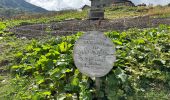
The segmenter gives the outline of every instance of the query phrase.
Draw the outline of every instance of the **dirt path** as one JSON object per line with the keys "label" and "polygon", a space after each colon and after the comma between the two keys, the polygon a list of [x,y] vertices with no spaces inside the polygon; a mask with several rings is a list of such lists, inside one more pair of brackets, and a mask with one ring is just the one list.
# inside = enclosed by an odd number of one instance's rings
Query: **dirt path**
{"label": "dirt path", "polygon": [[60,22],[58,22],[47,24],[38,24],[28,25],[17,27],[14,28],[9,31],[13,32],[16,36],[21,37],[32,38],[36,38],[41,36],[52,35],[57,35],[57,36],[74,34],[80,31],[85,32],[83,31],[88,31],[97,30],[105,32],[106,31],[111,31],[116,30],[121,31],[126,30],[130,28],[144,28],[155,27],[161,24],[165,24],[170,25],[170,18],[153,18],[149,16],[141,16],[137,17],[129,18],[125,18],[110,20],[72,20]]}

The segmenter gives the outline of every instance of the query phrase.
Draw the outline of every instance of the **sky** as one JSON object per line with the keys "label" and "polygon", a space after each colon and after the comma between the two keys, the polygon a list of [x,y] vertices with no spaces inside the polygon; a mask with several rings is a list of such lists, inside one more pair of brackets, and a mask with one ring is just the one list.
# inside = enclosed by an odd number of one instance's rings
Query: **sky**
{"label": "sky", "polygon": [[[26,0],[26,1],[35,5],[39,6],[48,10],[54,10],[56,11],[66,9],[76,9],[80,8],[84,5],[86,5],[84,4],[90,5],[90,1],[88,0]],[[169,3],[170,3],[170,0],[130,0],[137,5],[138,4],[144,3],[148,5],[148,4],[159,5],[165,5]]]}
{"label": "sky", "polygon": [[56,10],[71,9],[69,8],[73,9],[77,9],[80,8],[84,5],[86,5],[84,4],[90,5],[90,1],[88,0],[25,0],[28,2],[36,5],[46,9],[49,10]]}

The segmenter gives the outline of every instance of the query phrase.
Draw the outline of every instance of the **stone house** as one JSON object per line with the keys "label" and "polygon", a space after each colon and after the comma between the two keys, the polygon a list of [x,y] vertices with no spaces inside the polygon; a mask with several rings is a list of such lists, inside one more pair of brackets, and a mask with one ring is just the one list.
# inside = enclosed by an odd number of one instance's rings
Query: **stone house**
{"label": "stone house", "polygon": [[110,6],[110,5],[112,1],[113,0],[90,0],[91,2],[91,7],[94,8],[100,8]]}
{"label": "stone house", "polygon": [[148,6],[144,3],[136,5],[138,6],[142,6],[143,7]]}
{"label": "stone house", "polygon": [[83,5],[85,6],[81,7],[81,10],[86,10],[92,8],[88,5]]}
{"label": "stone house", "polygon": [[91,7],[94,8],[98,8],[112,6],[124,6],[122,5],[129,6],[135,6],[134,3],[130,2],[132,1],[126,0],[91,0]]}
{"label": "stone house", "polygon": [[112,6],[135,6],[135,4],[129,0],[112,0],[113,2],[112,1]]}

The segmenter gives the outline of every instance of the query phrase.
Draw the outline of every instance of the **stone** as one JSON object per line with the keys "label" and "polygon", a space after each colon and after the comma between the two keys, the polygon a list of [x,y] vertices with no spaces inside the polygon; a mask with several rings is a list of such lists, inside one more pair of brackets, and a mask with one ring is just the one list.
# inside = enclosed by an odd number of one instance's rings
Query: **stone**
{"label": "stone", "polygon": [[105,4],[103,4],[103,1],[105,0],[91,0],[91,8],[89,14],[89,19],[92,20],[100,20],[104,19],[104,9],[103,8]]}
{"label": "stone", "polygon": [[104,18],[104,10],[102,9],[91,9],[89,15],[89,19],[92,20],[103,20]]}
{"label": "stone", "polygon": [[94,31],[89,31],[82,35],[76,42],[74,47],[73,54],[74,62],[76,66],[80,71],[82,73],[88,76],[93,78],[96,77],[102,77],[109,73],[110,71],[113,67],[113,65],[116,59],[115,54],[115,48],[111,40],[105,36],[102,32]]}

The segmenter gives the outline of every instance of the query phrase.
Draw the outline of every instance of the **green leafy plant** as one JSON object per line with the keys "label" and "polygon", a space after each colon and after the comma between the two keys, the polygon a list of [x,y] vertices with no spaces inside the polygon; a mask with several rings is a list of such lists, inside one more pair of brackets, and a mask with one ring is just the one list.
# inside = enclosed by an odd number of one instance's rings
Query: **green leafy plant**
{"label": "green leafy plant", "polygon": [[[95,99],[97,94],[99,95],[101,99],[105,100],[136,99],[140,100],[154,98],[154,94],[161,96],[155,98],[163,99],[161,98],[168,99],[169,97],[170,89],[169,85],[170,75],[170,62],[169,58],[170,54],[170,33],[170,26],[161,25],[157,28],[145,29],[142,30],[138,29],[131,29],[127,31],[119,33],[114,31],[105,33],[112,41],[116,46],[116,57],[117,59],[111,72],[106,76],[101,78],[101,86],[100,93],[96,93],[94,81],[90,78],[81,74],[75,66],[73,60],[72,53],[73,55],[73,47],[76,40],[80,37],[82,33],[79,33],[75,35],[62,37],[57,37],[56,39],[52,39],[46,42],[42,43],[34,41],[30,44],[22,51],[16,54],[17,63],[11,67],[11,71],[13,72],[15,76],[22,78],[23,77],[27,77],[35,81],[31,82],[32,86],[28,86],[30,92],[26,92],[30,95],[23,95],[28,98],[33,99],[41,99],[72,100],[75,98],[82,100],[90,100]],[[163,91],[159,94],[160,89]]]}
{"label": "green leafy plant", "polygon": [[0,34],[1,34],[5,33],[3,32],[6,28],[6,25],[2,22],[0,22]]}

